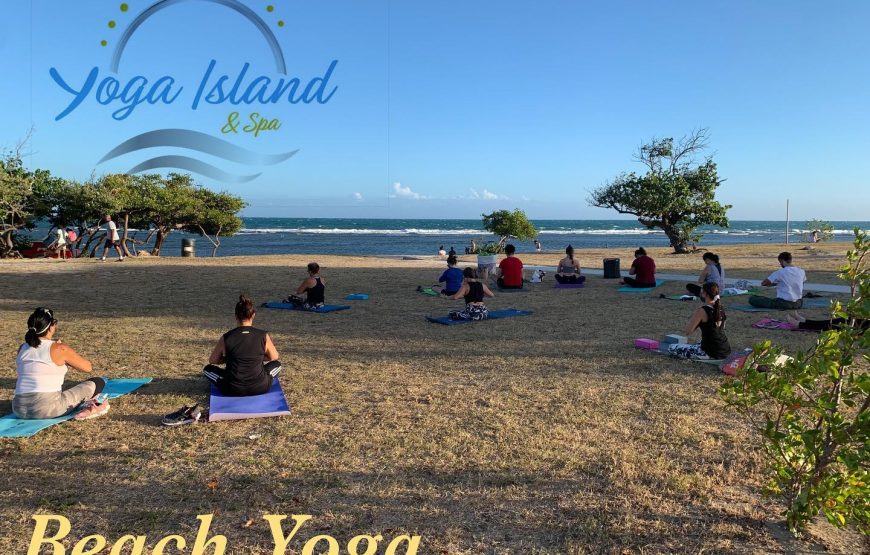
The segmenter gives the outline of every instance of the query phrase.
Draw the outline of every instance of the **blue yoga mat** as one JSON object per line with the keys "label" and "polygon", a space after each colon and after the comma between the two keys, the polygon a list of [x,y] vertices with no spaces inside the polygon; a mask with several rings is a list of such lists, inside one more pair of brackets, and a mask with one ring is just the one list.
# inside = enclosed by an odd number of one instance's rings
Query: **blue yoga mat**
{"label": "blue yoga mat", "polygon": [[[618,292],[648,292],[653,291],[654,287],[639,288],[624,286],[617,289]],[[666,281],[657,278],[655,287],[661,286]]]}
{"label": "blue yoga mat", "polygon": [[354,294],[349,294],[344,298],[347,300],[366,300],[370,299],[368,294],[358,293],[352,293]]}
{"label": "blue yoga mat", "polygon": [[[508,310],[490,311],[487,320],[500,319],[505,318],[532,315],[532,311],[512,309],[506,309]],[[472,322],[475,322],[471,320],[453,320],[447,317],[433,317],[427,316],[426,319],[431,322],[446,325],[454,325]],[[476,322],[486,321],[486,320],[479,320]]]}
{"label": "blue yoga mat", "polygon": [[[13,413],[0,418],[0,437],[12,438],[19,437],[30,437],[42,430],[73,418],[74,412],[63,416],[51,419],[34,419],[30,420],[18,419]],[[151,377],[139,379],[109,379],[103,392],[108,394],[109,398],[113,399],[127,394],[152,381]]]}
{"label": "blue yoga mat", "polygon": [[215,385],[211,384],[211,391],[208,422],[279,416],[290,414],[290,409],[277,377],[268,392],[261,395],[238,397],[225,396],[219,392]]}
{"label": "blue yoga mat", "polygon": [[583,288],[586,282],[578,283],[558,283],[557,281],[553,288],[562,289],[568,289]]}
{"label": "blue yoga mat", "polygon": [[324,313],[343,310],[350,309],[351,305],[325,305],[316,309],[310,310],[298,307],[290,303],[276,302],[265,302],[262,306],[266,308],[275,309],[279,309],[294,310],[303,312]]}
{"label": "blue yoga mat", "polygon": [[[781,309],[756,307],[749,305],[735,305],[725,308],[743,312],[763,312],[787,310],[794,310],[792,309]],[[831,299],[804,299],[802,305],[801,309],[821,308],[825,308],[830,306]]]}

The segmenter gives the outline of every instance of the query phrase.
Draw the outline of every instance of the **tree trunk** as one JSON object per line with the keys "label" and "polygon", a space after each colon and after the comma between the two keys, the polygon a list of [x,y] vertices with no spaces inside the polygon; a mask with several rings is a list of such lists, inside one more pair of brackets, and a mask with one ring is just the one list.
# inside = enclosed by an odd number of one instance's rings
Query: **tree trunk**
{"label": "tree trunk", "polygon": [[14,245],[12,240],[12,236],[15,230],[8,230],[4,231],[0,237],[0,258],[5,258],[11,255],[11,254],[14,249]]}
{"label": "tree trunk", "polygon": [[690,252],[688,246],[688,241],[680,236],[679,232],[672,226],[666,224],[662,226],[664,232],[668,238],[675,254],[684,254]]}
{"label": "tree trunk", "polygon": [[151,256],[160,256],[160,250],[164,241],[167,236],[169,231],[161,226],[156,229],[155,244],[151,251]]}
{"label": "tree trunk", "polygon": [[121,242],[121,248],[123,253],[125,257],[130,257],[131,254],[127,247],[128,236],[129,222],[129,213],[125,212],[124,215],[124,231],[123,236]]}

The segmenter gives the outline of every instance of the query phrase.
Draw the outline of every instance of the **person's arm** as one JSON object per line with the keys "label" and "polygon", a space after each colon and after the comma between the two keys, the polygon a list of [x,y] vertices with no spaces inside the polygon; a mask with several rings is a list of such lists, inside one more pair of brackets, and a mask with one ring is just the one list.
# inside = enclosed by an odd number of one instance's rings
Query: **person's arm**
{"label": "person's arm", "polygon": [[761,285],[766,287],[775,285],[775,283],[770,281],[769,279],[765,278],[766,279],[762,280]]}
{"label": "person's arm", "polygon": [[[467,283],[463,283],[459,290],[453,295],[446,298],[453,300],[457,300],[463,298],[465,294],[467,294],[469,287]],[[486,286],[484,283],[484,289]]]}
{"label": "person's arm", "polygon": [[483,283],[483,288],[484,296],[492,298],[495,297],[494,293],[491,291],[485,283]]}
{"label": "person's arm", "polygon": [[703,307],[699,307],[693,314],[690,319],[687,326],[686,331],[686,336],[688,337],[692,335],[697,329],[701,322],[705,322],[707,318],[706,312]]}
{"label": "person's arm", "polygon": [[61,365],[65,364],[76,370],[89,373],[93,370],[92,363],[80,355],[70,347],[58,340],[52,345],[50,354],[54,363]]}
{"label": "person's arm", "polygon": [[701,284],[705,283],[707,277],[709,273],[709,266],[705,266],[703,270],[701,272],[698,279],[698,283]]}
{"label": "person's arm", "polygon": [[447,278],[446,277],[447,272],[446,271],[442,273],[438,280],[439,283],[445,282]]}
{"label": "person's arm", "polygon": [[279,359],[279,354],[270,336],[267,333],[266,337],[265,352],[265,361],[268,362],[274,361]]}
{"label": "person's arm", "polygon": [[209,364],[222,364],[225,360],[225,347],[223,335],[217,343],[214,348],[209,358]]}
{"label": "person's arm", "polygon": [[635,275],[636,273],[636,267],[634,263],[633,262],[629,270],[629,275]]}
{"label": "person's arm", "polygon": [[766,287],[769,286],[773,286],[777,285],[779,271],[778,271],[771,274],[761,282],[761,285]]}
{"label": "person's arm", "polygon": [[303,294],[307,289],[313,286],[316,281],[311,277],[305,279],[297,289],[295,294],[299,295]]}

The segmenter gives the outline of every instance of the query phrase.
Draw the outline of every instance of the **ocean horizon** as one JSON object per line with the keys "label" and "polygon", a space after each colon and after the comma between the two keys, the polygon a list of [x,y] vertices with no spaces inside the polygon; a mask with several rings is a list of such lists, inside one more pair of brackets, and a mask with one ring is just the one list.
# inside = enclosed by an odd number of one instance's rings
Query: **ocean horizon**
{"label": "ocean horizon", "polygon": [[[235,236],[222,238],[217,256],[284,254],[409,255],[434,255],[441,246],[463,253],[472,239],[478,242],[498,239],[483,230],[480,219],[464,219],[302,218],[245,217],[242,230]],[[669,243],[663,231],[646,229],[635,220],[531,220],[539,231],[539,239],[544,251],[561,252],[569,243],[576,248],[666,247]],[[733,244],[785,242],[785,221],[734,220],[728,228],[704,226],[697,231],[703,236],[697,245],[706,247]],[[212,246],[204,237],[173,231],[164,243],[160,256],[179,256],[183,238],[196,240],[196,256],[212,256]],[[870,221],[832,221],[835,242],[850,240],[855,227],[870,231]],[[804,221],[792,221],[790,225],[790,242],[806,242],[810,230]],[[519,252],[533,252],[535,248],[531,241],[513,241]],[[38,241],[47,234],[48,228],[42,226],[30,235]],[[134,238],[145,239],[145,231],[132,231]]]}

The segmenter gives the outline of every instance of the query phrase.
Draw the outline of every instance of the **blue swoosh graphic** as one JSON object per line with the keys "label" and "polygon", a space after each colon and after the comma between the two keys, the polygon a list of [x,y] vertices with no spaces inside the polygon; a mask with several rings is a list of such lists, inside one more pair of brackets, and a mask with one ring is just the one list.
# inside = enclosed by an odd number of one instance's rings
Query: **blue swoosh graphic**
{"label": "blue swoosh graphic", "polygon": [[227,183],[243,183],[248,182],[259,177],[261,173],[250,175],[234,175],[226,172],[216,167],[201,161],[184,156],[172,155],[166,155],[152,158],[136,165],[126,173],[133,174],[152,169],[161,168],[174,168],[187,170],[213,179],[220,182]]}
{"label": "blue swoosh graphic", "polygon": [[286,160],[296,154],[299,150],[278,154],[263,154],[248,150],[222,139],[197,131],[182,129],[161,129],[143,133],[126,140],[115,147],[99,160],[98,164],[125,154],[147,148],[162,147],[178,147],[193,150],[234,162],[255,165],[272,165]]}

